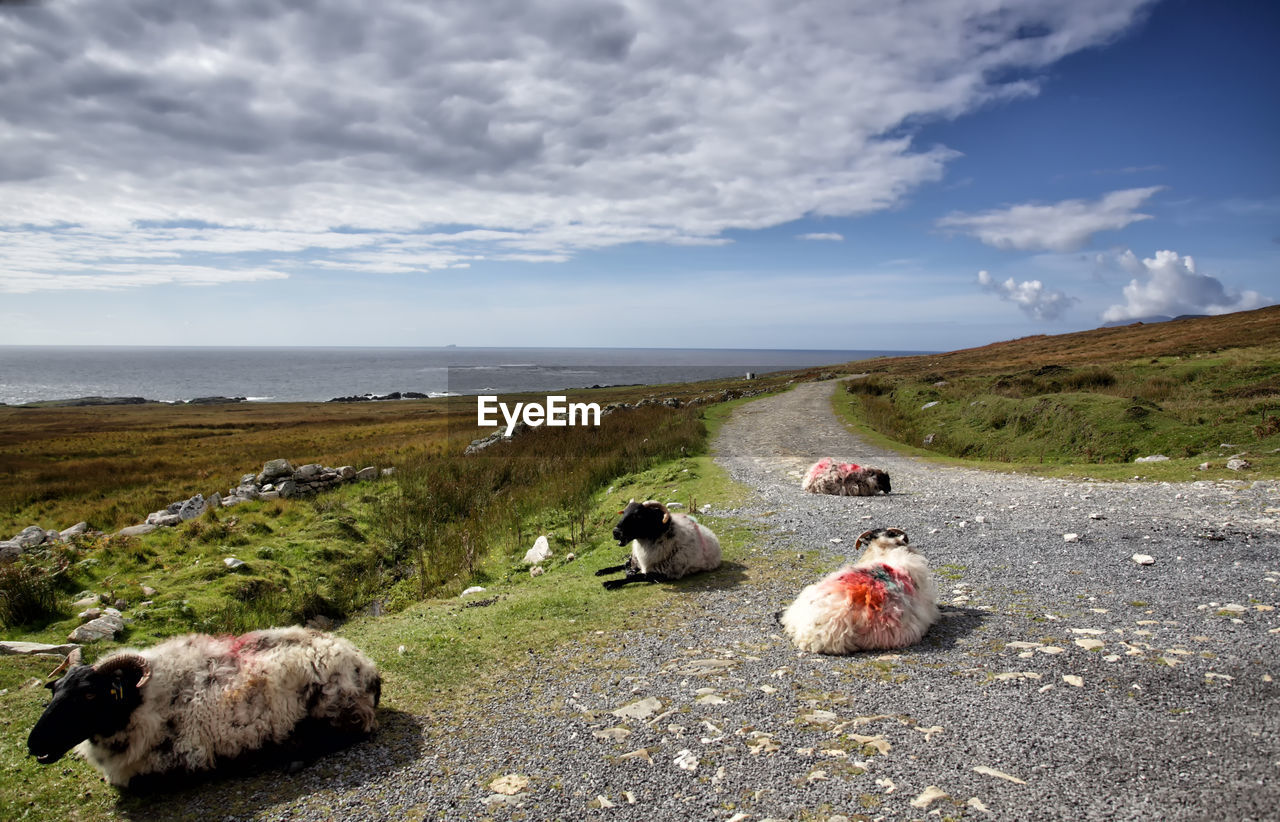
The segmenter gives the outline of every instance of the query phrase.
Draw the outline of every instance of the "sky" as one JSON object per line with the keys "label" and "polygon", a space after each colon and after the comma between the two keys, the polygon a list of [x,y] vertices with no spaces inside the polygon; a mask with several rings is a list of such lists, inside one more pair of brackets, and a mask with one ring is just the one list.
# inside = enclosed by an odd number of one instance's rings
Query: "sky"
{"label": "sky", "polygon": [[448,0],[359,4],[338,0],[112,0],[0,1],[0,344],[699,347],[941,351],[1153,317],[1245,311],[1280,301],[1280,56],[1280,4],[1237,0],[1054,0]]}

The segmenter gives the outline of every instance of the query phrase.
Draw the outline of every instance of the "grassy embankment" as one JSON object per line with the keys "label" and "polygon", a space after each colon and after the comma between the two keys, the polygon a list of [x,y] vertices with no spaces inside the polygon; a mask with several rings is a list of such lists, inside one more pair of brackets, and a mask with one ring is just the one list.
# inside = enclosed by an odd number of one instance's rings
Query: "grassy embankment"
{"label": "grassy embankment", "polygon": [[[91,575],[102,585],[106,567],[117,591],[131,594],[149,579],[157,589],[156,604],[136,613],[126,641],[138,644],[187,628],[240,629],[271,622],[270,604],[292,590],[331,592],[337,580],[373,579],[366,594],[378,594],[391,614],[353,618],[342,630],[378,661],[384,672],[384,739],[391,741],[418,732],[404,712],[420,715],[454,705],[531,652],[543,652],[568,639],[585,641],[658,608],[667,586],[641,586],[607,596],[593,570],[617,562],[624,552],[608,536],[617,511],[630,497],[725,505],[739,493],[702,453],[706,437],[703,422],[712,429],[728,414],[731,403],[696,409],[645,408],[625,427],[610,431],[610,446],[588,456],[580,444],[557,439],[592,440],[591,432],[534,431],[503,447],[514,452],[464,461],[404,458],[396,481],[348,487],[315,499],[246,504],[142,539],[85,545]],[[0,719],[0,819],[43,818],[52,810],[68,818],[93,820],[133,816],[148,806],[102,785],[87,765],[73,758],[44,769],[25,756],[23,741],[45,702],[45,691],[34,686],[52,665],[44,660],[2,658],[0,672],[4,717]],[[434,588],[422,597],[421,565],[411,559],[399,569],[385,560],[416,526],[457,554],[464,538],[485,540],[468,581],[486,584],[485,607],[469,607],[455,596],[463,578],[438,579],[426,568]],[[537,533],[548,533],[555,555],[543,576],[531,577],[519,559]],[[218,791],[217,805],[226,810],[275,778],[268,776],[235,784],[217,783],[194,790]],[[729,563],[750,537],[743,528],[707,519],[721,535]],[[7,633],[34,639],[58,640],[74,619]],[[220,561],[229,551],[248,558],[247,572],[228,573]],[[536,492],[513,505],[510,484],[540,486]],[[382,561],[358,567],[343,563],[367,562],[381,551]],[[108,643],[89,652],[90,658],[115,647]]]}
{"label": "grassy embankment", "polygon": [[[858,430],[884,444],[916,454],[997,468],[1123,480],[1137,475],[1165,480],[1280,477],[1280,306],[1250,312],[1023,339],[943,354],[880,359],[850,364],[850,372],[867,372],[866,378],[852,380],[833,398],[837,413]],[[1226,459],[1241,454],[1253,467],[1243,471],[1226,470]],[[1135,458],[1159,454],[1171,458],[1168,462],[1133,464]]]}

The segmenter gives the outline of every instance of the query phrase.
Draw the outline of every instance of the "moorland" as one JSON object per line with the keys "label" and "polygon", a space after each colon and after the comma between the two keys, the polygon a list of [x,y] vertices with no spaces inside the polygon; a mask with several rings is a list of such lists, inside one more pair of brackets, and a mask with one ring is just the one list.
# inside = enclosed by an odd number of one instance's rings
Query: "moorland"
{"label": "moorland", "polygon": [[[622,610],[602,596],[591,571],[619,552],[608,533],[620,502],[662,494],[695,509],[701,500],[729,501],[744,495],[706,455],[709,439],[740,402],[737,394],[786,390],[789,381],[851,376],[835,394],[835,410],[856,430],[914,455],[999,469],[1126,480],[1269,479],[1280,472],[1280,309],[1016,340],[964,351],[857,362],[743,382],[590,391],[601,404],[676,397],[680,407],[656,403],[615,413],[601,430],[535,429],[477,457],[462,457],[475,408],[463,398],[363,404],[277,404],[0,409],[0,535],[34,524],[56,529],[84,519],[98,532],[0,567],[0,637],[60,643],[78,620],[71,603],[88,591],[125,604],[130,626],[120,641],[89,649],[90,659],[122,644],[142,645],[182,631],[236,631],[324,617],[370,646],[387,673],[391,706],[409,713],[437,708],[532,649],[625,623],[661,603],[662,587],[639,588]],[[4,710],[0,773],[4,818],[31,818],[50,808],[74,808],[81,819],[110,818],[124,806],[81,763],[43,770],[23,756],[22,740],[42,707],[47,660],[0,658]],[[177,499],[234,486],[242,475],[279,456],[301,463],[395,466],[394,477],[309,498],[246,503],[137,539],[108,534]],[[540,533],[552,538],[554,586],[538,585],[519,558]],[[751,524],[712,519],[730,558],[754,540]],[[457,593],[473,584],[504,593],[490,607],[458,610]],[[233,574],[221,562],[231,553],[248,562]],[[1136,456],[1167,455],[1167,461],[1134,465]],[[1238,472],[1225,467],[1232,455],[1250,464]],[[399,644],[418,650],[398,656]]]}

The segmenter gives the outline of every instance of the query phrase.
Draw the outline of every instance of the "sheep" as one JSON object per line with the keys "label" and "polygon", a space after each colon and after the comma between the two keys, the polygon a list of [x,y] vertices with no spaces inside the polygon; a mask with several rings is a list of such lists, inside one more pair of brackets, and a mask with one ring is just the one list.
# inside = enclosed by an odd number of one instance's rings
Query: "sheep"
{"label": "sheep", "polygon": [[212,769],[218,764],[261,749],[287,751],[286,741],[303,751],[334,750],[370,734],[376,727],[375,710],[380,700],[381,680],[376,664],[347,640],[305,627],[264,629],[239,636],[184,635],[144,650],[123,649],[89,666],[69,658],[67,674],[47,684],[54,696],[28,737],[28,751],[41,764],[53,764],[73,748],[99,770],[110,784],[126,789],[134,778],[163,774],[195,774]]}
{"label": "sheep", "polygon": [[926,559],[909,546],[907,534],[898,528],[870,529],[858,538],[855,547],[867,546],[859,560],[804,588],[779,619],[785,631],[798,647],[811,652],[840,655],[862,650],[898,648],[916,643],[939,617],[936,585],[929,571]]}
{"label": "sheep", "polygon": [[631,553],[625,564],[598,570],[596,576],[626,571],[623,579],[605,581],[603,585],[608,591],[636,582],[663,582],[675,580],[695,572],[713,570],[721,564],[721,549],[717,535],[688,515],[670,512],[661,502],[649,501],[637,503],[632,499],[621,513],[621,518],[613,530],[613,536],[621,547],[631,542]]}
{"label": "sheep", "polygon": [[850,463],[836,463],[832,457],[824,457],[810,467],[804,476],[800,487],[807,492],[848,496],[870,496],[879,493],[889,494],[891,490],[890,477],[885,471],[874,468],[866,468]]}

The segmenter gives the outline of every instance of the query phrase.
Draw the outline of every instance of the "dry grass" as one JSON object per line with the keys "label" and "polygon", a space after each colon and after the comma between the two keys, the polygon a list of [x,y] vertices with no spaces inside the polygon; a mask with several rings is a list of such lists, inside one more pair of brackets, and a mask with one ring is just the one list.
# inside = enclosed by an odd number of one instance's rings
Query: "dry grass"
{"label": "dry grass", "polygon": [[1211,317],[1186,319],[1154,324],[1137,324],[1051,336],[1039,335],[941,354],[877,359],[856,364],[900,374],[937,373],[939,380],[958,373],[972,374],[1035,368],[1050,364],[1071,365],[1116,363],[1141,358],[1175,357],[1280,343],[1280,305],[1266,308]]}
{"label": "dry grass", "polygon": [[[76,407],[0,407],[0,538],[6,538],[30,524],[62,529],[84,519],[94,528],[108,531],[139,522],[147,513],[198,493],[223,492],[270,459],[285,458],[297,465],[314,462],[332,466],[396,465],[463,447],[475,435],[475,399],[469,396],[442,399],[355,403],[247,403],[213,406],[160,404]],[[571,398],[603,404],[674,396],[685,401],[777,385],[797,375],[779,373],[751,382],[732,380],[664,386],[643,386],[568,392]]]}

